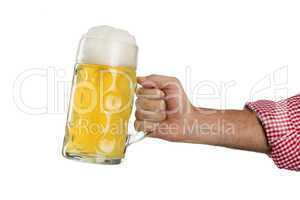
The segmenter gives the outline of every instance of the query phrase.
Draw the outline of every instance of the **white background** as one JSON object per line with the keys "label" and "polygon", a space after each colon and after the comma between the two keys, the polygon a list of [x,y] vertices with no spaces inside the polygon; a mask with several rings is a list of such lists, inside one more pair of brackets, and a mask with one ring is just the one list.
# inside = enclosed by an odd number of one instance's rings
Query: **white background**
{"label": "white background", "polygon": [[[213,0],[207,1],[112,1],[61,1],[57,0],[45,1],[11,1],[0,2],[0,25],[1,90],[0,185],[0,199],[161,199],[272,199],[298,199],[300,174],[284,170],[279,170],[266,155],[210,146],[174,143],[149,138],[128,148],[126,159],[121,165],[108,166],[80,163],[64,159],[61,155],[66,112],[63,107],[65,100],[63,92],[52,92],[51,87],[57,87],[56,83],[47,84],[47,76],[54,71],[56,80],[69,87],[72,75],[76,50],[80,36],[92,26],[105,24],[125,29],[136,36],[139,47],[139,75],[160,74],[175,76],[184,82],[188,79],[192,89],[203,81],[217,87],[211,95],[205,88],[200,88],[198,93],[202,93],[202,98],[193,100],[194,105],[218,108],[241,109],[246,101],[264,98],[274,99],[299,93],[300,41],[300,5],[295,1],[217,1]],[[44,108],[30,110],[42,114],[31,113],[23,107],[18,108],[13,99],[13,85],[18,76],[33,68],[49,73],[44,76],[34,76],[24,82],[21,96],[27,106]],[[225,94],[222,90],[222,84],[234,80],[234,84]],[[191,71],[191,77],[185,75],[187,65]],[[188,90],[188,95],[192,98],[193,91]]]}

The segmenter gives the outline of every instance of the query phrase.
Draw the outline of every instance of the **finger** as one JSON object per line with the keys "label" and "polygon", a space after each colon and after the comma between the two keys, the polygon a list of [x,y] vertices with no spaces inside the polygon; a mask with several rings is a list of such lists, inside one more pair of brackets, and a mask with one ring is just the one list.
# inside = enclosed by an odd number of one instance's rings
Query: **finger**
{"label": "finger", "polygon": [[136,101],[136,106],[137,110],[142,110],[156,112],[162,111],[166,110],[166,105],[164,100],[160,99],[151,99],[143,98],[139,97]]}
{"label": "finger", "polygon": [[159,124],[160,123],[145,121],[141,121],[137,120],[134,122],[135,130],[138,131],[142,131],[146,133],[150,133],[154,131]]}
{"label": "finger", "polygon": [[149,75],[151,76],[141,77],[137,77],[137,82],[141,85],[146,88],[155,88],[162,89],[170,85],[174,85],[177,87],[178,84],[179,86],[179,81],[174,77],[165,76],[159,75]]}
{"label": "finger", "polygon": [[166,113],[165,111],[155,112],[143,110],[137,110],[135,114],[137,120],[143,120],[147,121],[158,122],[162,121],[166,119]]}
{"label": "finger", "polygon": [[165,96],[164,92],[158,89],[141,88],[138,88],[136,93],[138,97],[142,97],[152,99],[159,99],[164,97]]}

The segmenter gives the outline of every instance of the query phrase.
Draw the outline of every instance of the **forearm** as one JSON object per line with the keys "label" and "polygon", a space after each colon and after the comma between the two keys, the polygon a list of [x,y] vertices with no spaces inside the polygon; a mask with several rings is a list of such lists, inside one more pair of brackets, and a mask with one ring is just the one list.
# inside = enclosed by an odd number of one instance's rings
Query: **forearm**
{"label": "forearm", "polygon": [[198,143],[205,144],[221,146],[238,149],[248,150],[253,151],[267,153],[269,150],[264,132],[260,123],[254,113],[248,110],[223,110],[201,109],[195,109],[192,113],[188,114],[188,115],[185,119],[183,130],[184,134],[180,137],[178,137],[178,140],[184,142]]}
{"label": "forearm", "polygon": [[176,78],[157,75],[152,75],[147,77],[141,77],[137,80],[143,87],[137,92],[139,101],[138,102],[135,125],[136,130],[145,132],[150,137],[159,138],[170,141],[195,143],[213,145],[259,152],[268,153],[278,167],[293,170],[300,171],[300,122],[300,94],[277,102],[269,100],[260,100],[253,102],[249,102],[245,104],[245,110],[231,110],[195,109],[188,100],[179,81]]}

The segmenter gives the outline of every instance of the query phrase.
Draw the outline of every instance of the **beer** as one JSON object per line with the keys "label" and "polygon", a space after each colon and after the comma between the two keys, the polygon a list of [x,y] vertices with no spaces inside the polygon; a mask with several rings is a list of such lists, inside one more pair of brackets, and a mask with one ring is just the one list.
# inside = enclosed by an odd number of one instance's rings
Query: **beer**
{"label": "beer", "polygon": [[74,73],[72,91],[66,127],[66,133],[64,142],[63,155],[68,158],[76,159],[89,162],[113,164],[119,163],[124,156],[128,138],[128,122],[131,114],[135,88],[136,86],[136,59],[137,49],[134,38],[124,31],[105,26],[90,29],[88,33],[84,35],[80,43],[77,55],[77,62]]}
{"label": "beer", "polygon": [[115,67],[87,64],[82,64],[77,67],[76,81],[71,111],[70,121],[67,125],[67,133],[70,141],[67,145],[66,150],[67,154],[74,154],[79,153],[87,155],[93,155],[102,154],[110,157],[111,158],[122,158],[125,148],[125,144],[127,133],[127,128],[128,120],[130,116],[132,108],[132,99],[135,86],[135,71],[128,67]]}

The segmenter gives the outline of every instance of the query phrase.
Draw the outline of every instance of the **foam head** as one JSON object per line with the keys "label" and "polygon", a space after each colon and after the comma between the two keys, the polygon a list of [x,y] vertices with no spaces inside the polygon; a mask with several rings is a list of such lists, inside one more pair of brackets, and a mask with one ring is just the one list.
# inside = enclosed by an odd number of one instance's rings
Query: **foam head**
{"label": "foam head", "polygon": [[114,28],[109,26],[98,26],[89,29],[87,33],[83,35],[80,41],[77,53],[76,63],[80,63],[95,64],[113,66],[125,66],[132,67],[136,68],[137,62],[137,50],[138,50],[134,36],[130,35],[127,31],[119,29]]}

